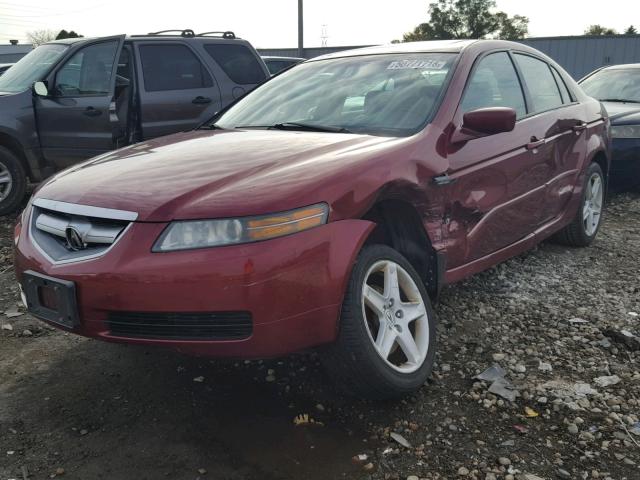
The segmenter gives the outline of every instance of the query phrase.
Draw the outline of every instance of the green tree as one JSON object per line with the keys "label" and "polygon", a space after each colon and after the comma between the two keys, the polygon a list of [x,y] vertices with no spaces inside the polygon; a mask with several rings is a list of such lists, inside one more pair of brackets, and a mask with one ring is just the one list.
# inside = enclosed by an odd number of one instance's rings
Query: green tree
{"label": "green tree", "polygon": [[429,21],[419,25],[411,32],[404,34],[403,41],[407,42],[420,40],[482,38],[489,36],[508,39],[517,39],[524,38],[528,32],[528,17],[517,15],[510,17],[504,12],[496,10],[496,2],[492,0],[438,0],[428,5]]}
{"label": "green tree", "polygon": [[625,30],[624,34],[629,35],[634,35],[638,33],[636,28],[632,25],[631,25]]}
{"label": "green tree", "polygon": [[78,34],[74,31],[72,30],[67,32],[64,28],[56,35],[56,40],[64,39],[69,38],[81,38],[84,36]]}
{"label": "green tree", "polygon": [[604,27],[598,24],[594,24],[596,25],[591,25],[585,30],[584,34],[589,36],[610,35],[615,35],[618,33],[615,29]]}

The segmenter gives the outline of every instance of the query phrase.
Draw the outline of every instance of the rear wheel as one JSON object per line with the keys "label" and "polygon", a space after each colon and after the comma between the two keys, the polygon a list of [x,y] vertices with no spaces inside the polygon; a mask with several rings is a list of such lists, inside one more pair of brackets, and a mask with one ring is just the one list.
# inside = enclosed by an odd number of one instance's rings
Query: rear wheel
{"label": "rear wheel", "polygon": [[15,211],[20,205],[26,192],[27,182],[25,170],[20,160],[9,150],[0,146],[0,215],[4,215]]}
{"label": "rear wheel", "polygon": [[435,356],[435,318],[426,289],[419,276],[408,261],[396,251],[384,245],[366,246],[360,254],[354,267],[343,303],[338,340],[330,348],[325,362],[329,370],[349,393],[379,399],[398,397],[415,391],[424,384],[431,372]]}
{"label": "rear wheel", "polygon": [[590,245],[595,238],[602,222],[605,191],[605,185],[604,176],[601,167],[596,163],[592,163],[588,168],[583,187],[582,199],[580,207],[572,223],[556,234],[555,239],[561,243],[571,246],[582,247]]}

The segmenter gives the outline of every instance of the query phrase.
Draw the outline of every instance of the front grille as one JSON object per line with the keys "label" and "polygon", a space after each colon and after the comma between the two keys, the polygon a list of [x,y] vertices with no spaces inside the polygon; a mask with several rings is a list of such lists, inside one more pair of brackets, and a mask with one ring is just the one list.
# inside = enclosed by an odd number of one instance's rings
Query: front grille
{"label": "front grille", "polygon": [[236,340],[248,338],[252,334],[253,324],[250,312],[193,312],[167,313],[145,312],[109,312],[107,321],[111,336],[154,339],[195,340]]}
{"label": "front grille", "polygon": [[77,261],[102,255],[112,247],[122,235],[130,223],[138,216],[133,212],[129,212],[53,201],[45,199],[36,199],[33,203],[30,226],[31,235],[36,246],[55,263],[63,263]]}

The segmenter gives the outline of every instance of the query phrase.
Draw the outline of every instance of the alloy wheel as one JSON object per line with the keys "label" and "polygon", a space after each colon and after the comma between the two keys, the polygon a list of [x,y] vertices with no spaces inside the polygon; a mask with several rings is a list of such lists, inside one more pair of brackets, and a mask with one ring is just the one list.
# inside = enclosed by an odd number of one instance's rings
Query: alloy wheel
{"label": "alloy wheel", "polygon": [[427,310],[417,285],[407,271],[395,262],[388,260],[381,260],[372,265],[366,274],[362,290],[362,307],[365,324],[371,340],[378,354],[390,367],[402,373],[411,373],[419,369],[425,361],[429,348],[429,322]]}
{"label": "alloy wheel", "polygon": [[11,192],[13,184],[13,178],[8,168],[5,164],[0,161],[0,202],[4,200],[8,197]]}
{"label": "alloy wheel", "polygon": [[593,236],[597,230],[600,222],[602,211],[604,193],[602,177],[598,172],[594,172],[590,177],[587,183],[583,208],[583,218],[585,233],[589,236]]}

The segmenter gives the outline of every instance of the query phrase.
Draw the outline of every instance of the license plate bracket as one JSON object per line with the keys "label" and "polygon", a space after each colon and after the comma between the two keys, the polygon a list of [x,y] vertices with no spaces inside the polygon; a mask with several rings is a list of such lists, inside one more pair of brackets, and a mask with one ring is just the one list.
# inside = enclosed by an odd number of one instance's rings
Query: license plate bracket
{"label": "license plate bracket", "polygon": [[75,282],[69,281],[47,276],[33,271],[26,271],[23,275],[22,287],[26,298],[28,311],[36,317],[46,321],[51,322],[70,329],[75,328],[79,323],[79,317],[77,307]]}

